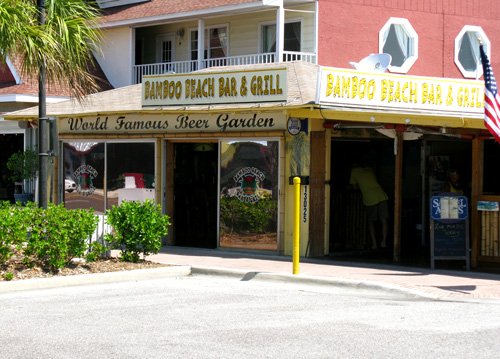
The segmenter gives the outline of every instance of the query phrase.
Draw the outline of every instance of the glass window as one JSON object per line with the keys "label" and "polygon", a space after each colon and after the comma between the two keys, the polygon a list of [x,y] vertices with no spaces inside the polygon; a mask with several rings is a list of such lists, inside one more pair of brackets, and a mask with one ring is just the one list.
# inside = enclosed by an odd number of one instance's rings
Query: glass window
{"label": "glass window", "polygon": [[[284,30],[284,51],[290,51],[301,52],[301,21],[297,22],[293,22],[285,23]],[[276,52],[276,24],[271,24],[267,25],[262,25],[262,53]]]}
{"label": "glass window", "polygon": [[65,180],[64,201],[67,208],[92,208],[98,214],[103,214],[106,208],[110,208],[124,200],[137,200],[154,199],[155,193],[154,189],[155,149],[154,143],[107,143],[75,141],[64,143],[63,156],[64,160],[63,169]]}
{"label": "glass window", "polygon": [[137,200],[142,201],[146,199],[150,199],[154,200],[155,191],[154,172],[154,143],[108,143],[106,152],[107,164],[107,208],[111,208],[114,205],[118,205],[124,200]]}
{"label": "glass window", "polygon": [[221,141],[220,152],[220,247],[242,248],[264,250],[277,250],[278,186],[279,141],[256,141]]}
{"label": "glass window", "polygon": [[175,57],[174,52],[175,35],[171,34],[164,34],[156,37],[156,61],[159,63],[168,63],[173,61]]}
{"label": "glass window", "polygon": [[190,41],[191,51],[191,60],[197,60],[198,58],[198,32],[197,30],[193,30],[192,32],[191,30],[191,37]]}
{"label": "glass window", "polygon": [[480,40],[485,46],[486,51],[489,56],[490,44],[489,40],[481,28],[476,26],[465,26],[458,35],[455,40],[455,63],[465,78],[479,78],[482,74],[482,67],[479,52]]}
{"label": "glass window", "polygon": [[388,68],[390,72],[406,73],[411,68],[418,58],[418,36],[417,34],[407,19],[397,18],[390,18],[381,30],[379,34],[379,53],[387,53],[391,55],[392,59],[390,66]]}
{"label": "glass window", "polygon": [[[205,28],[204,51],[204,59],[217,58],[222,58],[227,56],[228,52],[228,34],[226,26],[218,26],[218,27]],[[192,30],[191,33],[190,45],[191,47],[191,60],[198,60],[197,46],[198,48],[198,30]]]}
{"label": "glass window", "polygon": [[64,198],[65,206],[70,209],[83,208],[87,209],[92,208],[96,213],[101,214],[105,213],[104,195],[104,182],[105,184],[104,172],[105,144],[96,142],[69,142],[64,144],[63,156],[64,160]]}

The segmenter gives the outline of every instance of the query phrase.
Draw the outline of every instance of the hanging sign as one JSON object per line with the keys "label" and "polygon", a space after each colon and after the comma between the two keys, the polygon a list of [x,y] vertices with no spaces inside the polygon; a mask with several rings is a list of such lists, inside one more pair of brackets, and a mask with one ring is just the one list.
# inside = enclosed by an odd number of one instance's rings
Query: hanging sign
{"label": "hanging sign", "polygon": [[484,111],[484,81],[401,75],[386,73],[368,72],[346,69],[321,67],[319,79],[320,83],[317,95],[317,102],[322,105],[337,105],[359,107],[384,108],[406,110],[426,110],[433,113],[462,113],[482,115]]}
{"label": "hanging sign", "polygon": [[258,112],[230,113],[223,112],[219,113],[200,114],[132,115],[119,115],[97,116],[62,118],[58,125],[59,132],[63,134],[76,133],[146,133],[209,132],[265,131],[286,129],[286,114],[282,112]]}
{"label": "hanging sign", "polygon": [[431,215],[432,219],[436,220],[451,219],[458,219],[462,220],[467,219],[468,215],[468,204],[466,196],[444,196],[433,196],[431,199]]}
{"label": "hanging sign", "polygon": [[287,98],[287,68],[272,68],[264,70],[223,72],[153,75],[155,76],[144,76],[142,80],[142,106],[164,106],[210,104],[261,102],[285,102]]}

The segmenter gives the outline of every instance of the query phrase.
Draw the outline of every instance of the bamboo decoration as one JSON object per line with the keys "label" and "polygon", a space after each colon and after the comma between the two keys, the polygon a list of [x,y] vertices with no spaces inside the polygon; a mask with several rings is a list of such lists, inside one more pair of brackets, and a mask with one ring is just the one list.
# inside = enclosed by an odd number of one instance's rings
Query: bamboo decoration
{"label": "bamboo decoration", "polygon": [[490,231],[489,246],[489,255],[492,256],[494,251],[493,250],[493,246],[495,235],[495,212],[489,212],[489,217],[490,215],[489,222]]}
{"label": "bamboo decoration", "polygon": [[486,212],[486,255],[489,256],[491,255],[491,212]]}
{"label": "bamboo decoration", "polygon": [[493,235],[494,237],[493,228],[493,216],[492,212],[488,212],[488,255],[491,256],[493,255]]}
{"label": "bamboo decoration", "polygon": [[485,221],[486,221],[485,216],[483,210],[480,214],[481,222],[481,229],[480,234],[481,232],[480,252],[481,256],[484,256],[485,254],[485,242],[486,244],[485,229],[486,224]]}
{"label": "bamboo decoration", "polygon": [[497,223],[496,212],[492,212],[491,215],[491,224],[492,228],[491,233],[491,256],[494,256],[495,254],[494,246],[497,235],[496,228],[497,230]]}
{"label": "bamboo decoration", "polygon": [[481,225],[480,252],[480,256],[500,257],[500,212],[496,211],[480,211]]}
{"label": "bamboo decoration", "polygon": [[485,255],[489,256],[490,254],[490,244],[491,240],[490,233],[490,224],[491,226],[490,217],[490,213],[491,212],[487,211],[484,213],[486,220],[486,224],[485,229],[486,235],[485,233],[486,239],[486,251]]}
{"label": "bamboo decoration", "polygon": [[493,212],[494,214],[494,222],[495,234],[493,240],[493,254],[494,256],[498,256],[499,254],[499,213],[497,212]]}

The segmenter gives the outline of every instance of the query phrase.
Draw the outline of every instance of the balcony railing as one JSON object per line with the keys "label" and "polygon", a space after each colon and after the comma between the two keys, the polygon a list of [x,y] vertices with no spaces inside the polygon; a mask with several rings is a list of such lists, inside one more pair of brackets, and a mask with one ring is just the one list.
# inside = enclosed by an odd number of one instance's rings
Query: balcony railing
{"label": "balcony railing", "polygon": [[[266,53],[218,58],[206,59],[201,62],[200,68],[197,60],[180,61],[176,61],[165,63],[159,63],[139,65],[133,66],[133,80],[135,84],[140,83],[144,75],[158,75],[170,73],[187,73],[195,71],[202,68],[208,68],[218,66],[232,66],[271,63],[275,63],[275,52],[271,53]],[[316,63],[317,59],[315,53],[283,51],[283,62],[298,61],[303,61],[311,63]]]}

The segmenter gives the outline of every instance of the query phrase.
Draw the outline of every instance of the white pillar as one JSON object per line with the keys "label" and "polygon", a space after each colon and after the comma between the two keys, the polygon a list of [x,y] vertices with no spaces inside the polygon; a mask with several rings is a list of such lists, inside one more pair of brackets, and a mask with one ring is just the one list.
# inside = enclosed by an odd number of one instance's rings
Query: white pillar
{"label": "white pillar", "polygon": [[283,61],[284,39],[285,12],[282,0],[279,5],[277,10],[276,21],[276,37],[275,62],[279,62]]}
{"label": "white pillar", "polygon": [[314,42],[315,64],[318,64],[318,52],[319,32],[319,2],[316,0],[315,3],[314,25]]}
{"label": "white pillar", "polygon": [[197,59],[198,63],[197,69],[202,69],[203,67],[204,53],[204,43],[205,39],[204,35],[205,31],[204,19],[199,19],[198,22],[198,50],[197,48],[198,55]]}

